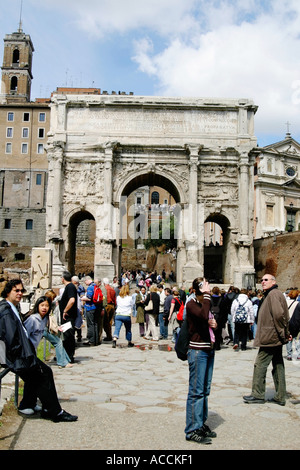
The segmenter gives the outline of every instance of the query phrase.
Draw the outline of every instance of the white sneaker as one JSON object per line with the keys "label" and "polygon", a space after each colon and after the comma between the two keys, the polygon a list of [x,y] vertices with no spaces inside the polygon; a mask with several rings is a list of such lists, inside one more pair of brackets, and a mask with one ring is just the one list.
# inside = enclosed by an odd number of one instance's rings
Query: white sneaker
{"label": "white sneaker", "polygon": [[21,409],[17,410],[22,414],[27,415],[32,415],[34,414],[34,410],[30,408],[26,408],[28,409]]}

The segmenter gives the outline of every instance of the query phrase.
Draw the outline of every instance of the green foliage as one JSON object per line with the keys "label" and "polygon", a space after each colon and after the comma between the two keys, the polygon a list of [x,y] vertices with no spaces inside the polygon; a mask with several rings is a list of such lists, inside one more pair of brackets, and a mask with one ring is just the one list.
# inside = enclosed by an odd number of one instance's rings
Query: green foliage
{"label": "green foliage", "polygon": [[[52,353],[49,350],[49,343],[47,340],[46,345],[46,357],[44,357],[44,338],[42,338],[37,348],[37,356],[40,360],[44,361],[44,360],[48,361]],[[52,344],[51,347],[52,348],[53,348]]]}
{"label": "green foliage", "polygon": [[148,229],[148,239],[144,240],[144,245],[146,249],[153,247],[158,247],[165,246],[166,249],[172,249],[177,247],[177,242],[175,238],[176,230],[177,229],[175,217],[172,214],[170,217],[165,219],[161,219],[157,222],[151,223]]}

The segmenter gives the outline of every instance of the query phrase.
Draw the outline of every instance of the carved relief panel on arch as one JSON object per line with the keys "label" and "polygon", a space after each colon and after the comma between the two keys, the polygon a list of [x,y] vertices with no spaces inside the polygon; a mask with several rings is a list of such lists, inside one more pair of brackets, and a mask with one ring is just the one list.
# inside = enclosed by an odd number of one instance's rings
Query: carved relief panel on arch
{"label": "carved relief panel on arch", "polygon": [[69,199],[74,200],[74,197],[83,196],[95,196],[100,204],[103,199],[105,189],[104,186],[103,171],[104,167],[103,163],[96,163],[92,164],[86,164],[79,167],[77,164],[67,164],[64,173],[64,192],[65,200]]}
{"label": "carved relief panel on arch", "polygon": [[223,165],[215,166],[211,166],[201,165],[201,171],[199,197],[202,198],[219,199],[225,201],[234,201],[238,200],[238,172],[237,168]]}

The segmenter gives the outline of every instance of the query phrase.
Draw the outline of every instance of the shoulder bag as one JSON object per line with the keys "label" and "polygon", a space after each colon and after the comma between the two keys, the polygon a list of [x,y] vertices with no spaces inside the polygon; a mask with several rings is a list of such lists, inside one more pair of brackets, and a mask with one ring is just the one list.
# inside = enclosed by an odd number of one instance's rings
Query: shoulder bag
{"label": "shoulder bag", "polygon": [[150,299],[147,305],[146,305],[144,310],[147,311],[153,310],[153,302],[151,298],[151,293],[150,295]]}

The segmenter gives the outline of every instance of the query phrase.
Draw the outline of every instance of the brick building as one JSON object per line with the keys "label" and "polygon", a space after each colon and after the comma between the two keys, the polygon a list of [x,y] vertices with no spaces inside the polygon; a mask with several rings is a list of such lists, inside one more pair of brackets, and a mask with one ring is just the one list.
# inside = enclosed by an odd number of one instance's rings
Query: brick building
{"label": "brick building", "polygon": [[50,123],[50,99],[31,101],[30,97],[32,74],[32,56],[34,49],[30,36],[23,33],[20,26],[17,32],[6,35],[4,39],[4,48],[0,102],[0,159],[1,163],[0,176],[0,215],[1,219],[0,228],[0,236],[1,246],[15,246],[18,252],[18,246],[30,247],[45,245],[45,199],[47,179],[47,158],[45,149]]}

